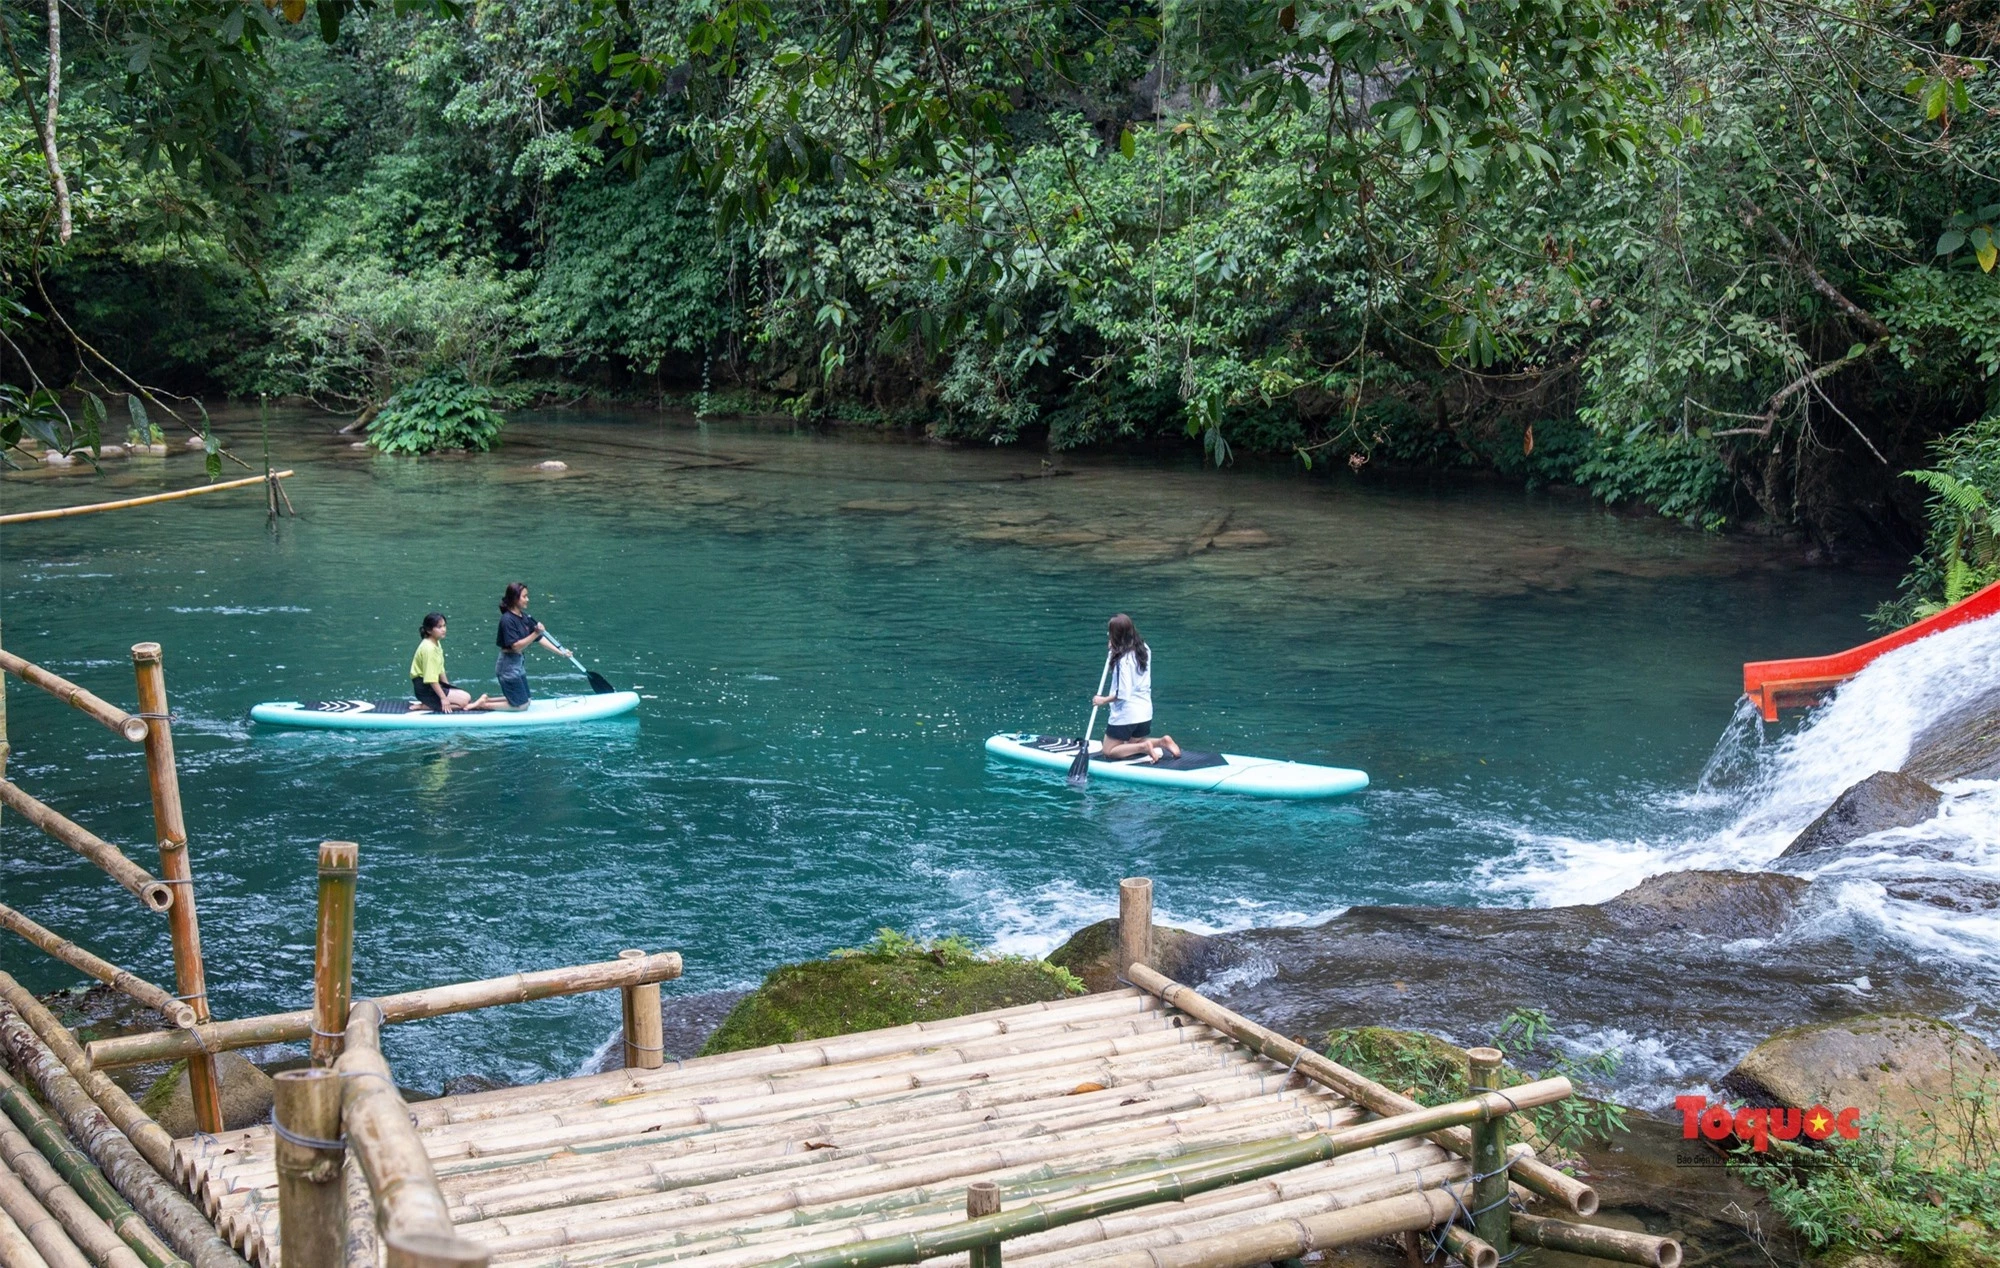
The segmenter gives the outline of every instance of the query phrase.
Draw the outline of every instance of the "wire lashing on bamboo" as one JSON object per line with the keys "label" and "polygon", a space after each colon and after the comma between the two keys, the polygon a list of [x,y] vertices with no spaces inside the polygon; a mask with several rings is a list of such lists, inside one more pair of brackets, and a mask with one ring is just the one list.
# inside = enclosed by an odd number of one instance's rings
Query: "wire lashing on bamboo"
{"label": "wire lashing on bamboo", "polygon": [[320,1068],[280,1072],[274,1079],[275,1100],[272,1120],[280,1218],[280,1235],[285,1268],[344,1268],[347,1245],[347,1191],[343,1176],[345,1146],[340,1137],[342,1088],[340,1077],[333,1070]]}
{"label": "wire lashing on bamboo", "polygon": [[[1506,1154],[1506,1122],[1505,1117],[1471,1124],[1472,1142],[1471,1161],[1474,1173],[1471,1214],[1474,1235],[1494,1248],[1498,1256],[1507,1257],[1512,1251],[1508,1224],[1509,1208],[1508,1165]],[[1494,1047],[1476,1047],[1467,1051],[1468,1089],[1503,1096],[1499,1086],[1504,1054]]]}
{"label": "wire lashing on bamboo", "polygon": [[[191,866],[169,718],[162,649],[158,643],[146,642],[132,646],[139,710],[146,723],[145,754],[163,882],[176,887],[176,899],[168,914],[178,996],[194,1009],[197,1025],[210,1019]],[[188,1058],[191,1101],[197,1127],[211,1134],[224,1131],[219,1080],[213,1055],[201,1050]]]}
{"label": "wire lashing on bamboo", "polygon": [[[656,1069],[664,1064],[664,1029],[661,993],[659,982],[644,982],[621,987],[625,1067],[629,1069]],[[644,961],[648,954],[642,949],[627,949],[618,953],[621,960],[631,962]]]}
{"label": "wire lashing on bamboo", "polygon": [[358,846],[353,842],[327,841],[320,843],[318,857],[318,898],[314,969],[314,1016],[310,1049],[312,1063],[319,1067],[331,1066],[342,1052],[347,1017],[351,1002],[356,893],[358,881]]}

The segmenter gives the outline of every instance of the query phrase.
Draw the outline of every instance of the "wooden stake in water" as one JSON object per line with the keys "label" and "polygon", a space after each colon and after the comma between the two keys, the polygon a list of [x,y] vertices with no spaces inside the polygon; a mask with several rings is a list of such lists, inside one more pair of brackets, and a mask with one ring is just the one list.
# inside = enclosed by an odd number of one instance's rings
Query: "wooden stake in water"
{"label": "wooden stake in water", "polygon": [[331,1066],[342,1052],[348,1011],[352,996],[352,973],[359,846],[351,842],[325,841],[319,847],[318,865],[319,891],[314,970],[314,1012],[311,1058],[315,1067]]}
{"label": "wooden stake in water", "polygon": [[[1505,1117],[1470,1124],[1473,1144],[1471,1158],[1475,1179],[1472,1196],[1473,1232],[1480,1240],[1489,1244],[1501,1258],[1510,1253],[1508,1164],[1506,1158]],[[1468,1090],[1474,1094],[1499,1091],[1503,1053],[1496,1048],[1480,1047],[1468,1051]]]}
{"label": "wooden stake in water", "polygon": [[[163,882],[174,887],[175,899],[168,913],[178,995],[194,1009],[197,1024],[210,1020],[188,844],[169,722],[162,650],[158,643],[135,644],[131,651],[137,682],[138,714],[149,724],[144,742]],[[213,1055],[201,1053],[189,1057],[188,1068],[193,1112],[198,1129],[212,1134],[224,1131],[219,1084]]]}
{"label": "wooden stake in water", "polygon": [[284,1071],[275,1076],[274,1147],[284,1268],[343,1268],[348,1240],[346,1188],[343,1176],[344,1149],[339,1145],[342,1090],[340,1076],[324,1068]]}

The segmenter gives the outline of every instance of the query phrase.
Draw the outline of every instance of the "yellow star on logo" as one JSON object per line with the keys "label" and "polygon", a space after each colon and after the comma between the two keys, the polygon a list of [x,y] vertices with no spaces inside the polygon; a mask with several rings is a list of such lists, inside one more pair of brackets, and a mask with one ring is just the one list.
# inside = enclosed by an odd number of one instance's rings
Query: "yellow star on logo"
{"label": "yellow star on logo", "polygon": [[1807,1122],[1810,1129],[1817,1135],[1824,1135],[1828,1128],[1830,1120],[1823,1114],[1816,1114]]}

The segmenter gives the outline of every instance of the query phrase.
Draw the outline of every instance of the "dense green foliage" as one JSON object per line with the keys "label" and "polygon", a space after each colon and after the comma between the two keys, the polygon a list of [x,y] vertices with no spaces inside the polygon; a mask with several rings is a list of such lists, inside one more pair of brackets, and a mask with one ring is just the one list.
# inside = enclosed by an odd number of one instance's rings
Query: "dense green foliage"
{"label": "dense green foliage", "polygon": [[491,407],[492,393],[450,373],[433,374],[398,389],[383,405],[367,432],[372,446],[389,453],[420,454],[446,449],[486,451],[496,443],[505,419]]}
{"label": "dense green foliage", "polygon": [[922,941],[886,928],[866,947],[836,950],[830,959],[782,966],[769,973],[760,987],[737,1004],[701,1051],[708,1055],[779,1043],[790,1043],[1065,998],[1083,991],[1081,982],[1061,968],[1028,957],[984,955],[959,937]]}
{"label": "dense green foliage", "polygon": [[[1991,412],[2000,354],[1998,17],[1966,0],[1750,7],[1556,0],[1054,5],[1006,0],[499,0],[324,4],[94,0],[68,34],[60,128],[76,234],[59,239],[34,109],[12,111],[0,184],[0,284],[10,301],[6,416],[31,417],[34,391],[74,385],[124,391],[120,371],[175,391],[295,394],[363,412],[430,374],[636,394],[745,389],[806,419],[904,424],[955,439],[1048,445],[1197,444],[1213,462],[1259,452],[1360,470],[1370,464],[1489,469],[1533,482],[1569,482],[1700,525],[1802,526],[1825,549],[1928,544],[1911,603],[1937,602],[1984,557],[1962,497],[1899,475],[1941,463],[1993,505],[2000,492],[1967,445],[1930,449]],[[40,100],[43,8],[6,0],[24,102]]]}

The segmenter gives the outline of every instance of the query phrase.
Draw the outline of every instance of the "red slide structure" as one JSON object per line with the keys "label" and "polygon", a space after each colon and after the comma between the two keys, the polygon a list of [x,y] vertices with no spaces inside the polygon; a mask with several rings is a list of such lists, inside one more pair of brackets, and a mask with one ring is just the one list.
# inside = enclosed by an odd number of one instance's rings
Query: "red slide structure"
{"label": "red slide structure", "polygon": [[1991,615],[2000,614],[2000,582],[1993,583],[1953,605],[1897,631],[1851,649],[1824,656],[1744,663],[1744,693],[1759,705],[1764,720],[1776,721],[1781,708],[1814,704],[1823,693],[1849,679],[1881,655],[1935,633]]}

